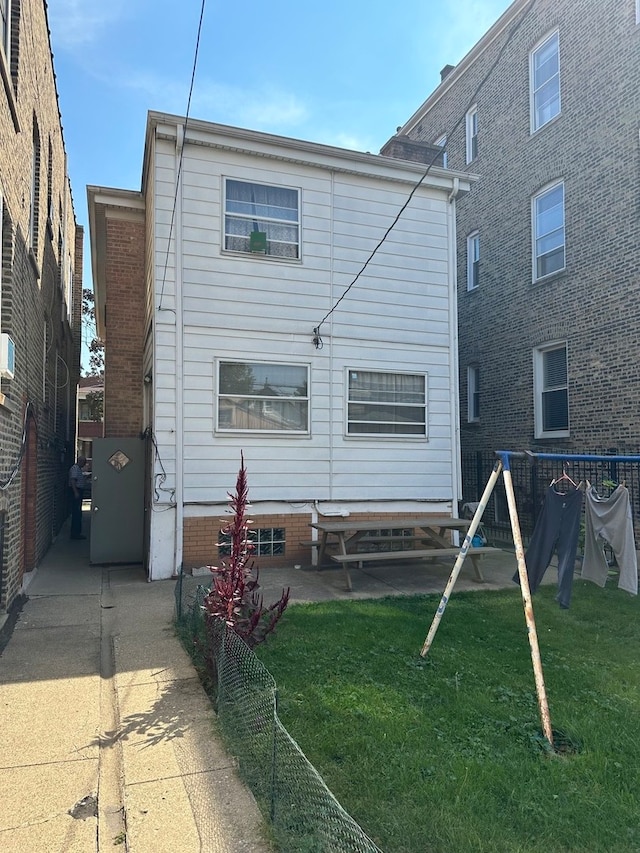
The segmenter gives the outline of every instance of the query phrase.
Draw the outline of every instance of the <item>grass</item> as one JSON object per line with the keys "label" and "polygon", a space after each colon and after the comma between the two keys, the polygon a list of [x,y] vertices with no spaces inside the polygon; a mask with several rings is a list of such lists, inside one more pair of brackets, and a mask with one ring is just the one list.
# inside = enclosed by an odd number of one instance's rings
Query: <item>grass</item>
{"label": "grass", "polygon": [[508,853],[623,853],[640,850],[640,625],[637,600],[614,588],[604,590],[577,580],[570,610],[559,610],[552,586],[541,587],[533,599],[552,724],[567,752],[551,755],[544,751],[529,648],[519,590],[461,593],[453,595],[426,660],[419,654],[440,597],[432,596],[289,606],[275,637],[255,651],[278,682],[279,716],[341,804],[386,853],[466,853],[470,851],[504,851]]}

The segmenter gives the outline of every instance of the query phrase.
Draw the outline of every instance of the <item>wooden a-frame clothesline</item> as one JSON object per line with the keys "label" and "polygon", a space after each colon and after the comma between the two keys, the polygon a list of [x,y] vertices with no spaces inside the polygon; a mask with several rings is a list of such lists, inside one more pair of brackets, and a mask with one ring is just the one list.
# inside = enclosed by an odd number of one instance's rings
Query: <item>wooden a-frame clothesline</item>
{"label": "wooden a-frame clothesline", "polygon": [[640,462],[640,456],[610,455],[590,455],[524,452],[495,450],[497,460],[479,502],[446,586],[421,651],[422,658],[426,656],[430,648],[469,549],[480,524],[485,509],[500,475],[503,477],[516,556],[518,572],[536,687],[537,698],[543,733],[549,744],[553,749],[553,735],[545,686],[529,582],[510,466],[510,458],[548,459],[565,462],[576,461]]}

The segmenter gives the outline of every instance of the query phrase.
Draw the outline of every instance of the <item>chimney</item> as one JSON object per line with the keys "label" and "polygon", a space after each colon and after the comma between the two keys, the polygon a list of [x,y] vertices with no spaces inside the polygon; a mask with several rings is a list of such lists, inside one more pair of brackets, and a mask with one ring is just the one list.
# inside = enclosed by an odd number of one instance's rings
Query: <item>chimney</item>
{"label": "chimney", "polygon": [[435,166],[443,166],[443,152],[441,147],[436,145],[432,145],[426,142],[413,140],[405,135],[396,134],[384,145],[380,151],[381,155],[397,159],[421,163],[426,165],[430,163]]}
{"label": "chimney", "polygon": [[442,69],[440,73],[441,79],[442,83],[450,73],[454,70],[455,66],[454,65],[446,64]]}

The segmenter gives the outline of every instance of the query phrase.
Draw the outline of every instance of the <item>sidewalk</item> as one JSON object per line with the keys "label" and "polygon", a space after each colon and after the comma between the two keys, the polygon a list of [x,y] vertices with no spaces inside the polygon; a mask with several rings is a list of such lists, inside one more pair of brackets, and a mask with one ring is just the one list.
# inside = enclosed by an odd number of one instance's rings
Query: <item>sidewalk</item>
{"label": "sidewalk", "polygon": [[130,853],[188,852],[257,853],[270,850],[255,801],[238,779],[234,762],[222,749],[214,733],[214,712],[172,627],[175,581],[147,583],[141,567],[94,567],[89,564],[89,541],[70,541],[64,530],[48,553],[27,590],[28,598],[0,661],[0,849],[5,853],[86,853],[120,850]]}
{"label": "sidewalk", "polygon": [[[88,853],[121,850],[131,853],[232,853],[268,851],[267,832],[252,796],[238,779],[234,761],[222,748],[215,734],[215,714],[173,629],[175,580],[147,583],[141,566],[96,567],[89,564],[89,541],[70,541],[64,529],[30,582],[24,607],[0,660],[0,846],[3,853]],[[342,568],[267,569],[260,573],[260,584],[267,603],[279,596],[283,586],[291,586],[291,602],[376,597],[395,594],[442,593],[450,572],[450,565],[374,566],[352,570],[353,593],[346,592]],[[464,567],[455,589],[489,589],[512,585],[515,557],[507,552],[482,561],[486,584],[473,581],[471,567]],[[189,583],[205,582],[207,578],[192,578]],[[85,533],[90,522],[85,511]]]}

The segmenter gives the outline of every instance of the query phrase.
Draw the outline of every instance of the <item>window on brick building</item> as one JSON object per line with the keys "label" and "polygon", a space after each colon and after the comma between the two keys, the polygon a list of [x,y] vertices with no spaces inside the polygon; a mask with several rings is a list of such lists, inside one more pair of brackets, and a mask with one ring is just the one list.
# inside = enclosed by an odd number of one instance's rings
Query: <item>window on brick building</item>
{"label": "window on brick building", "polygon": [[40,181],[40,160],[41,156],[40,141],[40,135],[37,121],[34,114],[33,123],[33,139],[32,164],[30,205],[29,228],[29,238],[30,246],[33,251],[34,255],[37,255],[38,245]]}
{"label": "window on brick building", "polygon": [[475,160],[478,155],[478,117],[477,106],[473,106],[466,114],[466,163],[468,164]]}
{"label": "window on brick building", "polygon": [[0,47],[5,58],[5,63],[8,69],[10,58],[10,46],[11,0],[0,0]]}
{"label": "window on brick building", "polygon": [[[256,557],[265,556],[281,556],[285,554],[285,528],[252,528],[248,533],[248,537],[253,546],[252,556]],[[231,556],[231,535],[226,533],[221,533],[219,543],[219,556]]]}
{"label": "window on brick building", "polygon": [[467,419],[469,423],[474,423],[480,421],[480,368],[477,366],[469,366],[467,369]]}
{"label": "window on brick building", "polygon": [[546,124],[559,114],[561,109],[560,92],[559,32],[555,32],[544,40],[540,45],[531,52],[530,61],[531,133],[535,132]]}
{"label": "window on brick building", "polygon": [[225,431],[308,433],[309,428],[308,421],[309,402],[308,391],[308,369],[306,365],[263,363],[225,362],[218,364],[217,430]]}
{"label": "window on brick building", "polygon": [[561,181],[544,189],[533,197],[532,204],[533,279],[538,280],[561,270],[565,268],[565,230],[564,199],[564,183]]}
{"label": "window on brick building", "polygon": [[403,374],[354,370],[348,370],[347,431],[348,435],[362,435],[413,436],[425,439],[427,432],[426,374]]}
{"label": "window on brick building", "polygon": [[480,239],[479,232],[475,231],[467,237],[467,291],[475,290],[479,285],[480,261]]}
{"label": "window on brick building", "polygon": [[[434,144],[444,148],[443,155],[442,154],[443,159],[442,164],[443,168],[448,168],[448,158],[446,148],[447,142],[447,138],[446,133],[437,139]],[[640,2],[640,0],[637,1]]]}
{"label": "window on brick building", "polygon": [[225,218],[224,249],[230,251],[289,259],[298,259],[300,255],[299,235],[300,229],[299,190],[292,188],[225,179]]}
{"label": "window on brick building", "polygon": [[555,438],[569,436],[568,366],[566,342],[555,342],[534,350],[534,398],[535,438]]}

